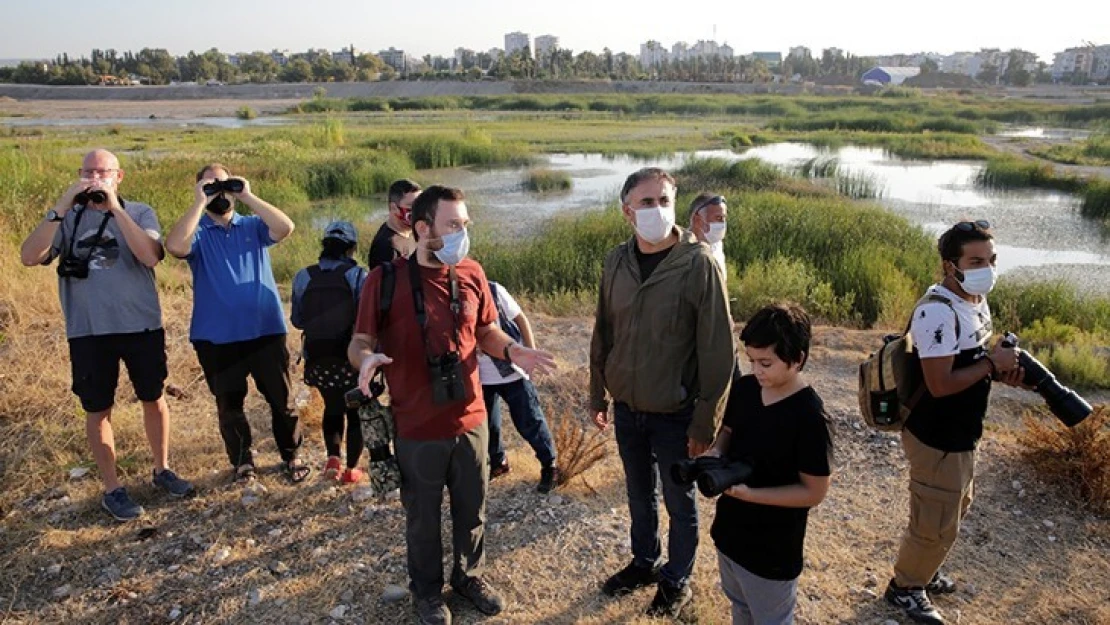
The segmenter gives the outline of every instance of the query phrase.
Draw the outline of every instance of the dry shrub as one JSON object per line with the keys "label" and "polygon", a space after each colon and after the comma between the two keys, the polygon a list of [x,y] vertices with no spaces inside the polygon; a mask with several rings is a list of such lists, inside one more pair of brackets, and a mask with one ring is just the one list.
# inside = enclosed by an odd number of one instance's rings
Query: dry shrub
{"label": "dry shrub", "polygon": [[1083,423],[1069,429],[1054,418],[1046,420],[1044,410],[1027,411],[1024,416],[1025,429],[1018,434],[1018,440],[1024,447],[1024,456],[1036,473],[1057,484],[1069,495],[1085,503],[1092,511],[1110,514],[1110,409],[1101,404]]}
{"label": "dry shrub", "polygon": [[300,420],[302,428],[315,427],[321,426],[324,412],[324,401],[318,389],[306,385],[301,382],[295,382],[293,390],[296,404],[296,412]]}
{"label": "dry shrub", "polygon": [[603,460],[609,453],[605,436],[590,423],[586,423],[588,388],[588,372],[584,369],[575,369],[543,380],[540,396],[556,447],[560,472],[559,485],[565,485]]}

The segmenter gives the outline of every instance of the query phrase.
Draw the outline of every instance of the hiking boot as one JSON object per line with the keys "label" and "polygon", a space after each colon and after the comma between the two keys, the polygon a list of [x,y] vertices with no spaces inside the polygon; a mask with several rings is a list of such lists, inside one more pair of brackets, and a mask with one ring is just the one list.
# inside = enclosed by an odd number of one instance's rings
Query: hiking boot
{"label": "hiking boot", "polygon": [[511,469],[507,460],[498,465],[494,466],[490,469],[489,479],[492,480],[505,475],[509,473]]}
{"label": "hiking boot", "polygon": [[659,567],[651,568],[640,566],[633,562],[606,580],[602,588],[603,593],[609,596],[618,596],[626,594],[643,587],[659,583]]}
{"label": "hiking boot", "polygon": [[910,618],[917,622],[929,625],[945,625],[945,621],[941,617],[938,611],[932,605],[924,588],[903,588],[896,585],[893,578],[888,585],[884,595],[887,602],[902,609]]}
{"label": "hiking boot", "polygon": [[543,467],[541,470],[541,475],[537,490],[540,493],[548,493],[555,489],[559,482],[561,475],[558,467],[553,466],[551,467]]}
{"label": "hiking boot", "polygon": [[656,594],[646,613],[648,617],[660,617],[677,618],[682,610],[692,600],[692,591],[689,585],[676,586],[665,580],[661,580],[658,585]]}
{"label": "hiking boot", "polygon": [[479,611],[488,616],[498,615],[504,609],[504,601],[489,584],[479,577],[469,577],[460,584],[452,583],[452,587],[457,594],[470,600]]}
{"label": "hiking boot", "polygon": [[949,577],[938,571],[931,580],[925,587],[926,592],[933,595],[946,594],[954,593],[956,590],[956,583]]}
{"label": "hiking boot", "polygon": [[112,491],[104,494],[101,504],[104,509],[114,518],[119,521],[128,521],[137,519],[144,514],[144,509],[130,498],[124,487],[120,487]]}
{"label": "hiking boot", "polygon": [[164,490],[171,496],[177,498],[182,498],[195,494],[195,488],[191,483],[179,477],[172,471],[168,469],[160,471],[154,471],[152,481],[153,485]]}
{"label": "hiking boot", "polygon": [[450,611],[445,604],[441,595],[438,594],[431,597],[419,599],[414,599],[415,607],[420,625],[450,625],[452,621],[452,616]]}

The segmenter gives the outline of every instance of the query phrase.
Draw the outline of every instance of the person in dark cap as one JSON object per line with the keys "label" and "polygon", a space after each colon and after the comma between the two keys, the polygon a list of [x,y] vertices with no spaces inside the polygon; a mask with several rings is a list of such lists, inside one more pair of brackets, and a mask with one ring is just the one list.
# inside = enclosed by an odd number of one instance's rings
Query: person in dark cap
{"label": "person in dark cap", "polygon": [[[358,232],[349,221],[333,221],[325,229],[318,263],[300,270],[293,279],[291,324],[302,331],[302,354],[305,359],[304,380],[307,385],[317,388],[324,400],[323,433],[328,456],[324,470],[325,478],[351,484],[359,482],[364,472],[357,468],[364,444],[357,409],[347,409],[343,394],[357,385],[358,372],[348,362],[346,352],[355,322],[357,306],[367,271],[353,258],[358,245]],[[340,450],[344,437],[346,428],[346,468],[342,468]]]}

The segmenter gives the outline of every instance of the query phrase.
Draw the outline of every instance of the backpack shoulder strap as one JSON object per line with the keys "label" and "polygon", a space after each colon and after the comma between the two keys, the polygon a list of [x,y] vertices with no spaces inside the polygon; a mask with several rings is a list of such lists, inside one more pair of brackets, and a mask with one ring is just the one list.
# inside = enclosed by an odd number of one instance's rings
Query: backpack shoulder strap
{"label": "backpack shoulder strap", "polygon": [[309,280],[316,278],[322,273],[322,269],[320,268],[319,264],[315,264],[307,267],[307,271],[309,276]]}
{"label": "backpack shoulder strap", "polygon": [[378,316],[378,323],[379,335],[384,325],[387,314],[391,307],[395,289],[396,279],[395,269],[391,261],[380,265],[382,272],[382,277],[380,285],[380,294]]}
{"label": "backpack shoulder strap", "polygon": [[929,292],[916,302],[914,306],[909,319],[907,322],[903,335],[908,334],[911,330],[913,318],[918,308],[927,303],[940,303],[946,305],[953,312],[955,319],[955,330],[958,338],[960,333],[960,325],[959,316],[955,309],[952,300],[934,292]]}

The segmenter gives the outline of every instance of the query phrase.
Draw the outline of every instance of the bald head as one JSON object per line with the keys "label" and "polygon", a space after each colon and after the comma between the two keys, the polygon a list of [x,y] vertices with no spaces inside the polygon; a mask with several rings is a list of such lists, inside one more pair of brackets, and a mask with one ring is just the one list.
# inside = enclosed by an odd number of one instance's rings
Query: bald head
{"label": "bald head", "polygon": [[123,178],[123,172],[120,166],[118,158],[110,151],[98,148],[87,153],[83,160],[80,174],[82,178],[92,179],[97,178],[103,180],[111,179],[118,184]]}

